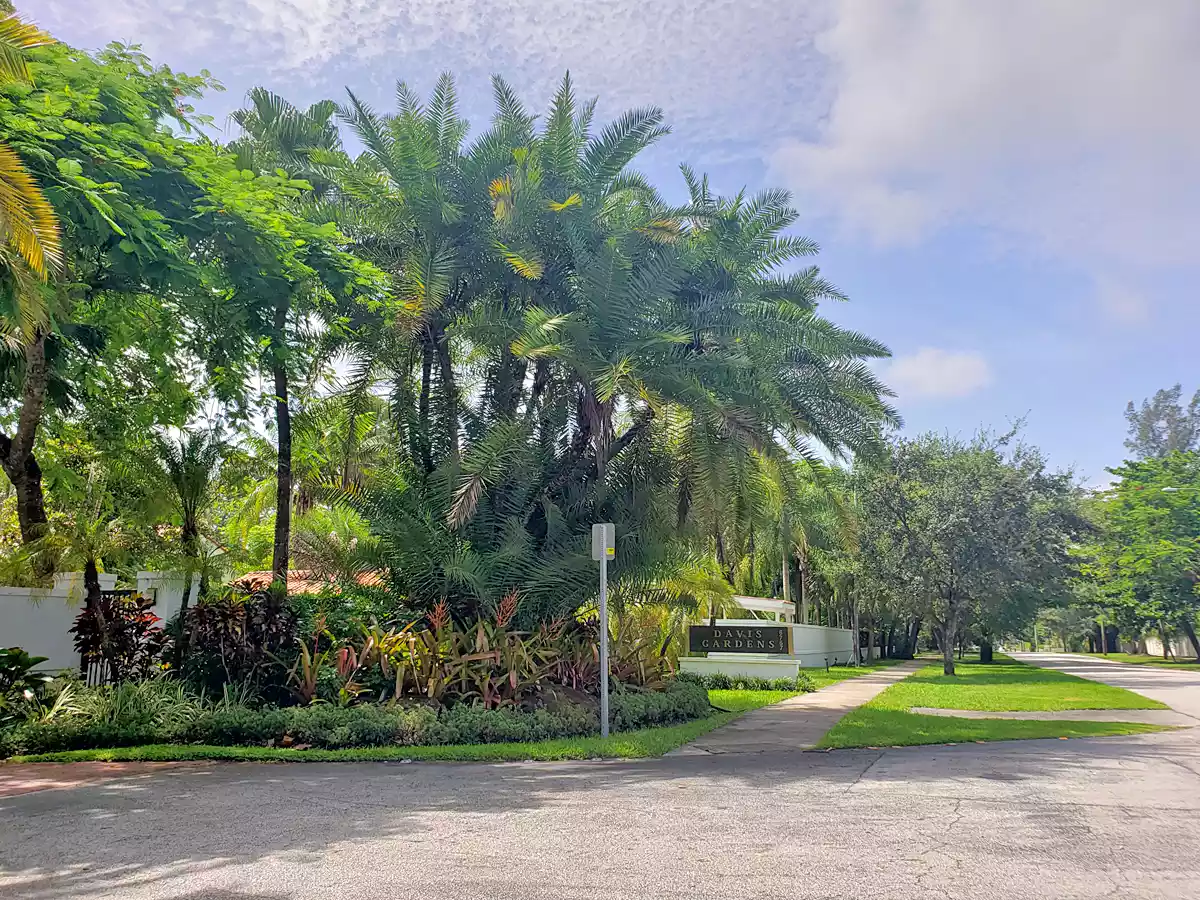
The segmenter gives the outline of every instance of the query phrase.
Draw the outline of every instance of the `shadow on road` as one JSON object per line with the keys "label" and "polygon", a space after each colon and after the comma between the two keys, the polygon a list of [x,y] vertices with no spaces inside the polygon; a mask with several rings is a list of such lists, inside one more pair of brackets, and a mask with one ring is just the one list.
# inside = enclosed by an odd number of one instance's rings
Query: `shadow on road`
{"label": "shadow on road", "polygon": [[[492,764],[231,764],[156,774],[71,790],[26,794],[0,803],[0,895],[38,900],[89,896],[162,880],[186,891],[190,877],[277,856],[298,869],[344,847],[386,840],[393,853],[419,848],[427,852],[451,813],[456,828],[493,830],[524,815],[572,808],[581,821],[619,815],[623,826],[640,819],[653,829],[657,811],[694,813],[698,824],[758,804],[829,808],[831,816],[853,791],[915,790],[924,800],[955,799],[965,792],[1016,798],[1031,804],[1083,802],[1139,803],[1138,788],[1127,776],[1129,768],[1177,771],[1179,787],[1166,786],[1164,796],[1193,796],[1200,763],[1195,741],[1167,734],[1136,738],[1050,741],[820,753],[772,753],[672,758],[631,762]],[[210,893],[161,895],[219,900],[284,900],[302,893]]]}

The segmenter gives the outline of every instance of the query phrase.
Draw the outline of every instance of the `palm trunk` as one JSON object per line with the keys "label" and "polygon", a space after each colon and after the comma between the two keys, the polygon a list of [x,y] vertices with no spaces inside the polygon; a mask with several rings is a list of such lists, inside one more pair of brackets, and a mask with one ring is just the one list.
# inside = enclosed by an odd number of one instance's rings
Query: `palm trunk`
{"label": "palm trunk", "polygon": [[448,340],[444,330],[439,326],[434,334],[434,344],[439,366],[439,379],[441,387],[449,454],[451,459],[457,463],[460,454],[459,436],[458,395]]}
{"label": "palm trunk", "polygon": [[272,560],[273,581],[281,584],[285,595],[289,565],[290,534],[292,495],[292,443],[285,333],[288,308],[285,300],[276,304],[274,324],[275,334],[273,339],[271,368],[274,381],[278,451],[277,462],[276,514]]}
{"label": "palm trunk", "polygon": [[[189,633],[187,627],[187,614],[190,602],[192,580],[194,573],[200,569],[199,530],[198,523],[190,515],[185,517],[181,530],[181,540],[185,556],[191,562],[187,571],[177,622],[175,655],[174,664],[177,669],[181,668],[186,658]],[[203,596],[204,578],[202,574],[200,595]]]}
{"label": "palm trunk", "polygon": [[104,606],[103,597],[98,578],[98,566],[96,558],[89,558],[85,561],[84,570],[85,606],[92,611],[96,619],[99,633],[102,659],[107,664],[109,680],[116,684],[122,679],[118,661],[113,650],[109,632],[110,625]]}
{"label": "palm trunk", "polygon": [[0,432],[0,465],[14,486],[18,519],[23,544],[29,544],[46,535],[48,522],[42,487],[42,473],[33,452],[38,428],[44,411],[48,381],[48,373],[45,349],[46,334],[39,330],[32,341],[24,346],[26,364],[22,393],[22,400],[15,432],[12,437]]}
{"label": "palm trunk", "polygon": [[851,629],[853,633],[853,661],[856,666],[861,662],[861,633],[859,625],[859,620],[857,604],[856,600],[852,597],[850,604],[850,611]]}
{"label": "palm trunk", "polygon": [[426,473],[432,473],[434,468],[430,438],[430,397],[434,351],[427,332],[423,332],[421,343],[421,381],[418,399],[418,430],[417,441],[420,447],[420,461]]}
{"label": "palm trunk", "polygon": [[808,589],[807,566],[807,545],[803,541],[797,545],[797,557],[798,585],[801,609],[801,620],[805,625],[810,623],[810,609],[811,603]]}
{"label": "palm trunk", "polygon": [[749,569],[748,571],[749,583],[751,590],[756,590],[755,585],[755,556],[756,552],[755,535],[753,529],[751,529],[748,544],[748,551]]}

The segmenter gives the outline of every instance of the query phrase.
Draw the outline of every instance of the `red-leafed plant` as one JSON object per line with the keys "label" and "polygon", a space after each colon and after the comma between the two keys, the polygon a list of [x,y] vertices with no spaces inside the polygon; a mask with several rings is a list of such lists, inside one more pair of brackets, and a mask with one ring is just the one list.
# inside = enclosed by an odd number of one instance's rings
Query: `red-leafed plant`
{"label": "red-leafed plant", "polygon": [[147,597],[117,593],[104,593],[90,601],[80,613],[71,629],[75,647],[86,663],[104,661],[108,663],[110,679],[117,682],[135,678],[145,678],[162,668],[165,655],[171,641],[159,618],[152,610],[154,601]]}

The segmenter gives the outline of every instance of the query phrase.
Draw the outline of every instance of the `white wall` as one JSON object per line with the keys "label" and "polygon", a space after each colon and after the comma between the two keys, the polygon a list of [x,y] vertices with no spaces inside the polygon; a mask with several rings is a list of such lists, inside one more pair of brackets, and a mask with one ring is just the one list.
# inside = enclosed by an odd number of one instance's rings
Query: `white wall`
{"label": "white wall", "polygon": [[[154,612],[166,623],[174,618],[181,608],[186,576],[184,572],[138,572],[137,577],[137,588],[138,592],[155,600]],[[189,606],[195,605],[199,589],[200,577],[198,573],[193,574],[189,600]]]}
{"label": "white wall", "polygon": [[[1178,658],[1195,658],[1195,651],[1187,637],[1182,635],[1170,637],[1170,651]],[[1160,657],[1163,655],[1163,646],[1161,638],[1147,635],[1145,639],[1146,651],[1148,655]]]}
{"label": "white wall", "polygon": [[[56,576],[54,586],[50,589],[8,587],[0,586],[0,647],[18,646],[32,655],[49,657],[40,668],[53,670],[76,669],[80,661],[73,644],[73,637],[69,631],[83,606],[84,592],[81,573],[66,573]],[[179,611],[183,594],[184,577],[181,573],[138,572],[138,591],[155,599],[155,613],[166,622]],[[115,588],[116,574],[101,573],[99,579],[103,591]],[[193,600],[198,587],[198,577],[193,580],[192,590]]]}

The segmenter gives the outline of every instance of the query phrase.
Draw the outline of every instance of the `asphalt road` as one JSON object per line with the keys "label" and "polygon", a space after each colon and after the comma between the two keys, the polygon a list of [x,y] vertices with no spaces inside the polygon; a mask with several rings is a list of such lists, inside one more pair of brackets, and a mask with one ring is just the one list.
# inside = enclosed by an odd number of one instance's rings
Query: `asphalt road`
{"label": "asphalt road", "polygon": [[[104,897],[245,900],[420,898],[903,898],[1195,898],[1200,891],[1200,729],[1147,736],[891,750],[675,757],[643,762],[476,765],[385,764],[227,765],[165,772],[68,790],[38,792],[0,800],[0,898]],[[1183,686],[1171,675],[1172,688],[1200,703],[1200,678]]]}
{"label": "asphalt road", "polygon": [[1012,653],[1013,657],[1033,664],[1125,688],[1167,704],[1179,712],[1200,720],[1200,665],[1193,670],[1174,669],[1147,665],[1133,665],[1110,662],[1103,657],[1078,654],[1032,653]]}

